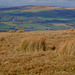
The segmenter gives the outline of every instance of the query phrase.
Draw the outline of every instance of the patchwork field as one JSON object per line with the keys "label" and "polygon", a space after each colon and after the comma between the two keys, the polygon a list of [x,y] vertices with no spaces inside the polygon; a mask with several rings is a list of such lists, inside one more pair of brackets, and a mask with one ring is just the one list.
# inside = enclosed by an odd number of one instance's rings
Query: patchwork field
{"label": "patchwork field", "polygon": [[73,29],[68,29],[70,30],[65,30],[49,31],[39,31],[25,32],[22,30],[20,30],[16,32],[12,31],[6,32],[0,32],[0,75],[75,75],[75,30]]}
{"label": "patchwork field", "polygon": [[20,7],[14,7],[10,8],[0,9],[0,32],[4,32],[6,31],[13,30],[17,31],[18,30],[22,30],[22,29],[26,31],[32,31],[47,30],[62,30],[66,29],[75,28],[75,8],[63,8],[59,7],[47,6],[24,6]]}

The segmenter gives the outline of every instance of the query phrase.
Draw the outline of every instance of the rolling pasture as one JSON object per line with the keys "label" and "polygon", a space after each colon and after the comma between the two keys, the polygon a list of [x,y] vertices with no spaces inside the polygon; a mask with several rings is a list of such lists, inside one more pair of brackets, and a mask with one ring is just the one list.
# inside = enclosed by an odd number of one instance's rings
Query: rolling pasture
{"label": "rolling pasture", "polygon": [[58,7],[44,6],[27,6],[23,7],[16,7],[12,8],[0,9],[0,31],[3,31],[1,32],[12,30],[16,31],[20,29],[23,29],[27,31],[31,31],[46,30],[61,30],[66,29],[75,28],[75,9],[73,8],[62,8]]}

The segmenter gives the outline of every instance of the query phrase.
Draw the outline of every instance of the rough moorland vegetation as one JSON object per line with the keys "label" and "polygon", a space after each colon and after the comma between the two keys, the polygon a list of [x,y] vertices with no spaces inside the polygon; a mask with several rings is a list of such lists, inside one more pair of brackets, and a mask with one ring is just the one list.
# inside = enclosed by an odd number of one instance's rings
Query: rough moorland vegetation
{"label": "rough moorland vegetation", "polygon": [[75,75],[75,30],[71,31],[73,30],[62,30],[60,31],[39,31],[31,32],[15,33],[17,32],[12,33],[12,30],[9,34],[9,32],[0,32],[0,75]]}

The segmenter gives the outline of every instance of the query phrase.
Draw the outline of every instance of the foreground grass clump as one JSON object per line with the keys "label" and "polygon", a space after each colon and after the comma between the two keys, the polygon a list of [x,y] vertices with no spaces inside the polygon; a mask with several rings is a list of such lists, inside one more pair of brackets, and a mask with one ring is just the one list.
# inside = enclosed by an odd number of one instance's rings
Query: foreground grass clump
{"label": "foreground grass clump", "polygon": [[74,31],[74,28],[70,29],[65,30],[67,31]]}
{"label": "foreground grass clump", "polygon": [[72,40],[67,40],[67,41],[61,44],[60,49],[60,53],[64,55],[75,55],[75,39],[70,39]]}
{"label": "foreground grass clump", "polygon": [[10,30],[9,33],[14,33],[14,30]]}
{"label": "foreground grass clump", "polygon": [[74,31],[73,27],[71,30],[70,28],[70,31]]}
{"label": "foreground grass clump", "polygon": [[41,50],[46,51],[47,45],[46,41],[46,37],[44,36],[35,36],[33,37],[27,37],[22,39],[21,42],[20,46],[21,48],[22,49],[26,51],[37,51]]}
{"label": "foreground grass clump", "polygon": [[26,31],[23,30],[20,30],[16,31],[16,33],[22,33]]}

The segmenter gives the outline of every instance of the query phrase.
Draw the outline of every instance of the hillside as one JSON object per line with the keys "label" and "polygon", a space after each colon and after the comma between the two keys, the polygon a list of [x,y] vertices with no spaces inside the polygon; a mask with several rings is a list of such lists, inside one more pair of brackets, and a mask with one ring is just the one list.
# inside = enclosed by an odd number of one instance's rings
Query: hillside
{"label": "hillside", "polygon": [[22,32],[12,32],[14,33],[8,32],[0,32],[0,75],[75,75],[75,30],[71,29],[70,30],[66,30],[52,31],[38,31],[26,32],[20,33]]}
{"label": "hillside", "polygon": [[56,7],[50,6],[22,6],[20,7],[16,7],[6,8],[0,9],[0,32],[3,31],[1,32],[12,30],[16,30],[14,31],[18,30],[23,29],[27,31],[31,31],[44,30],[57,30],[75,28],[75,8],[69,8],[71,7],[67,8]]}

